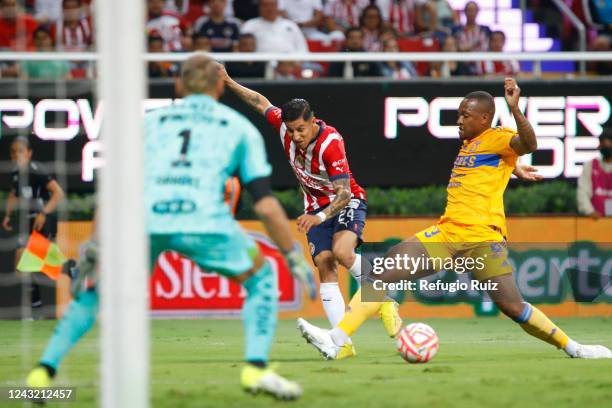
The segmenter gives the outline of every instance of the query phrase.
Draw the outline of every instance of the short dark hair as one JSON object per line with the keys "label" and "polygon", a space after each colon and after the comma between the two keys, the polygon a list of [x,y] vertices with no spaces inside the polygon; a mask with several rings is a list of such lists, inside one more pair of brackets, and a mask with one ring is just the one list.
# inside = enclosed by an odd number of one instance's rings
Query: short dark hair
{"label": "short dark hair", "polygon": [[606,127],[608,128],[604,128],[603,131],[599,137],[600,142],[602,142],[605,140],[612,140],[612,127]]}
{"label": "short dark hair", "polygon": [[506,40],[506,36],[504,32],[500,30],[495,30],[490,33],[490,38],[494,35],[501,35],[503,37],[504,41]]}
{"label": "short dark hair", "polygon": [[208,38],[210,41],[210,37],[205,34],[201,32],[194,32],[196,33],[192,34],[192,41],[194,41],[194,42],[199,38]]}
{"label": "short dark hair", "polygon": [[470,100],[477,100],[478,102],[483,108],[486,113],[490,113],[492,117],[495,112],[495,105],[493,96],[487,92],[483,91],[475,91],[466,95],[463,99]]}
{"label": "short dark hair", "polygon": [[40,25],[34,30],[33,35],[33,37],[37,37],[35,36],[40,32],[46,33],[47,35],[51,36],[51,32],[50,28],[46,25]]}
{"label": "short dark hair", "polygon": [[353,32],[358,32],[363,35],[363,30],[359,27],[354,27],[354,26],[346,29],[345,34],[345,38],[348,38],[349,34]]}
{"label": "short dark hair", "polygon": [[78,6],[82,6],[82,1],[80,0],[63,0],[62,3],[62,8],[65,8],[65,4],[70,1],[74,1],[79,4],[78,5]]}
{"label": "short dark hair", "polygon": [[29,150],[31,149],[29,140],[26,136],[20,135],[21,136],[17,136],[12,140],[11,145],[16,143],[20,143],[22,144]]}
{"label": "short dark hair", "polygon": [[468,6],[473,4],[473,6],[474,4],[479,11],[479,6],[477,2],[472,0],[466,3],[464,7],[464,11],[467,10]]}
{"label": "short dark hair", "polygon": [[311,109],[310,104],[305,100],[296,98],[289,101],[282,105],[281,109],[282,113],[281,117],[283,122],[289,122],[294,121],[300,118],[307,120],[311,119],[314,113]]}
{"label": "short dark hair", "polygon": [[250,38],[254,40],[257,38],[251,33],[243,33],[239,35],[239,40],[244,39]]}

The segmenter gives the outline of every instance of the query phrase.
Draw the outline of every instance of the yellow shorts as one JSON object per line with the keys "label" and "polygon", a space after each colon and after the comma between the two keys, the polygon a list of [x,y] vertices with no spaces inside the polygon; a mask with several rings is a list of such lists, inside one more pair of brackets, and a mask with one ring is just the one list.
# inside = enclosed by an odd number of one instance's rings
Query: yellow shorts
{"label": "yellow shorts", "polygon": [[[485,225],[460,225],[449,222],[443,222],[425,229],[416,234],[417,239],[423,244],[430,258],[437,258],[444,259],[453,258],[458,266],[457,258],[464,258],[465,266],[471,266],[460,268],[472,273],[477,280],[482,281],[498,276],[512,273],[512,267],[508,260],[508,251],[505,239],[499,230]],[[460,273],[459,267],[455,271]],[[466,260],[472,258],[472,262]]]}

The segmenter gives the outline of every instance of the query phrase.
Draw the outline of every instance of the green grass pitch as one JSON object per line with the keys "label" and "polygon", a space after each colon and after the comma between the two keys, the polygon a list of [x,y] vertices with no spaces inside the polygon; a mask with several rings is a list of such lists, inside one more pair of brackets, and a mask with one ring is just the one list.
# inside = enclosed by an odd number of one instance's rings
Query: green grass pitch
{"label": "green grass pitch", "polygon": [[[527,335],[510,320],[496,318],[432,319],[426,320],[438,333],[441,343],[438,355],[428,364],[412,365],[404,362],[396,353],[394,343],[386,337],[380,321],[370,320],[353,338],[358,354],[356,358],[343,361],[324,361],[298,334],[293,320],[281,320],[271,359],[279,363],[278,372],[303,384],[305,393],[302,399],[293,403],[277,402],[265,396],[253,397],[242,392],[238,381],[243,346],[240,320],[152,320],[152,407],[306,407],[310,408],[409,407],[555,407],[612,407],[612,361],[590,361],[569,359],[560,351]],[[25,351],[34,360],[39,356],[54,326],[54,322],[42,321],[21,323],[1,321],[0,326],[0,387],[21,385],[29,367],[23,364]],[[97,327],[84,338],[68,357],[60,369],[56,384],[74,386],[77,390],[77,402],[47,404],[47,407],[97,407],[99,378],[98,335]],[[555,320],[577,341],[612,346],[612,318],[564,318]],[[21,324],[31,324],[32,341],[25,346],[21,344]],[[23,406],[0,401],[0,407]]]}

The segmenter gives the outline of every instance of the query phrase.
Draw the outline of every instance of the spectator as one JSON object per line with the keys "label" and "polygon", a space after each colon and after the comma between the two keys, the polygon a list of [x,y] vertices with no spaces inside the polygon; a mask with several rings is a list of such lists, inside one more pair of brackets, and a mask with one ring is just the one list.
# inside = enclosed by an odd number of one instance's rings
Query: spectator
{"label": "spectator", "polygon": [[[402,80],[416,77],[417,73],[415,68],[411,62],[405,61],[388,61],[382,63],[381,67],[382,75],[389,78],[398,79]],[[398,44],[396,39],[391,38],[383,41],[383,52],[391,52],[395,53],[400,52]]]}
{"label": "spectator", "polygon": [[454,34],[456,36],[458,48],[461,51],[474,52],[483,52],[488,50],[489,43],[490,29],[485,26],[477,25],[476,20],[479,10],[478,4],[474,1],[469,1],[465,6],[464,11],[466,18],[466,24],[457,28]]}
{"label": "spectator", "polygon": [[41,24],[49,24],[54,23],[60,20],[62,16],[62,2],[58,0],[36,0],[34,4],[34,16],[37,21]]}
{"label": "spectator", "polygon": [[396,43],[399,37],[396,31],[392,28],[387,27],[389,28],[386,28],[382,29],[379,35],[379,42],[384,45],[385,42],[389,40],[396,40]]}
{"label": "spectator", "polygon": [[308,47],[305,38],[297,24],[280,16],[277,0],[260,0],[260,13],[261,17],[254,18],[244,23],[240,32],[253,34],[256,38],[257,52],[302,53],[308,53]]}
{"label": "spectator", "polygon": [[601,156],[583,164],[583,170],[578,180],[577,193],[577,204],[579,213],[596,219],[604,216],[608,217],[612,216],[612,128],[608,128],[603,131],[599,138],[599,149]]}
{"label": "spectator", "polygon": [[247,21],[259,17],[260,13],[259,9],[260,5],[260,0],[233,0],[233,6],[234,16],[240,20]]}
{"label": "spectator", "polygon": [[430,31],[438,30],[450,33],[452,28],[460,24],[459,14],[454,10],[452,8],[447,0],[418,0],[415,12],[415,23],[421,30]]}
{"label": "spectator", "polygon": [[[21,75],[23,78],[36,79],[71,79],[69,61],[57,61],[24,61],[21,65]],[[44,27],[38,27],[34,33],[34,43],[37,51],[44,52],[49,52],[54,50],[52,37],[50,31]]]}
{"label": "spectator", "polygon": [[203,52],[213,52],[212,45],[212,41],[208,36],[195,32],[192,37],[192,51]]}
{"label": "spectator", "polygon": [[324,11],[324,16],[325,26],[328,32],[339,31],[344,32],[346,29],[359,26],[362,12],[369,4],[369,0],[330,0],[325,4]]}
{"label": "spectator", "polygon": [[380,51],[381,47],[379,40],[379,36],[383,25],[383,21],[380,9],[374,5],[368,5],[363,11],[360,20],[360,26],[363,38],[363,46],[366,51]]}
{"label": "spectator", "polygon": [[[180,70],[178,65],[174,63],[165,61],[150,61],[148,64],[148,73],[150,78],[161,78],[176,77]],[[161,53],[165,52],[164,45],[164,38],[158,33],[154,31],[148,35],[148,53]]]}
{"label": "spectator", "polygon": [[209,38],[211,42],[213,52],[231,52],[237,50],[239,33],[239,22],[232,17],[228,18],[225,15],[227,0],[209,0],[209,16],[204,16],[197,20],[194,26],[194,32],[201,36],[205,36]]}
{"label": "spectator", "polygon": [[[230,77],[241,78],[263,78],[265,74],[266,66],[265,62],[228,62],[226,65],[226,70]],[[246,52],[248,53],[256,51],[256,40],[254,35],[250,34],[243,34],[239,36],[238,51],[241,52]]]}
{"label": "spectator", "polygon": [[190,48],[189,43],[184,36],[186,29],[182,24],[178,16],[174,13],[168,12],[164,10],[164,0],[147,0],[148,17],[147,18],[146,28],[148,33],[155,32],[163,39],[163,50],[171,52],[181,51]]}
{"label": "spectator", "polygon": [[[612,51],[612,37],[605,35],[599,35],[595,40],[592,46],[592,51],[599,52],[608,52]],[[594,61],[589,64],[589,68],[599,75],[612,75],[612,61]]]}
{"label": "spectator", "polygon": [[17,4],[17,0],[0,0],[2,7],[0,11],[0,48],[8,48],[14,50],[23,51],[32,46],[33,33],[37,26],[35,19],[30,15],[25,13]]}
{"label": "spectator", "polygon": [[283,0],[281,10],[285,13],[288,18],[297,24],[308,38],[321,38],[322,33],[318,30],[323,21],[323,6],[321,0]]}
{"label": "spectator", "polygon": [[62,18],[57,21],[51,28],[51,34],[57,48],[66,51],[87,51],[93,44],[93,29],[91,20],[88,16],[84,16],[81,0],[62,0]]}
{"label": "spectator", "polygon": [[415,32],[415,16],[416,0],[374,0],[372,3],[378,6],[383,20],[387,25],[393,28],[401,35],[407,34]]}
{"label": "spectator", "polygon": [[293,80],[298,79],[299,75],[297,74],[300,68],[299,64],[293,61],[281,61],[276,65],[274,72],[274,79],[281,80]]}
{"label": "spectator", "polygon": [[[362,30],[359,28],[349,28],[345,34],[346,38],[345,48],[341,52],[364,52],[364,36]],[[369,62],[362,62],[356,61],[352,63],[354,77],[374,77],[381,76],[380,64]],[[336,62],[329,65],[329,75],[332,77],[344,77],[345,62]]]}
{"label": "spectator", "polygon": [[[520,67],[517,61],[511,61],[505,60],[503,61],[481,61],[478,65],[478,73],[482,75],[500,75],[513,76],[519,73]],[[503,31],[492,31],[490,37],[489,44],[489,51],[494,52],[502,52],[505,45],[506,37]]]}
{"label": "spectator", "polygon": [[[441,77],[474,75],[473,64],[469,64],[455,61],[446,61],[445,63],[439,62],[434,62],[430,63],[430,76],[438,78]],[[454,36],[447,36],[442,45],[442,52],[458,52],[457,42]]]}

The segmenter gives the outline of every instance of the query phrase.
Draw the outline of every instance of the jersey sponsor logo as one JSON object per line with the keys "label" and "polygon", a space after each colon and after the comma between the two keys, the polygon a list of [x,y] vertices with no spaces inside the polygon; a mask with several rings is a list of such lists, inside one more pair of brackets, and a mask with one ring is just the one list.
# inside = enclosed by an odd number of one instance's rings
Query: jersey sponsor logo
{"label": "jersey sponsor logo", "polygon": [[160,185],[176,185],[189,186],[197,188],[201,187],[200,186],[200,179],[192,177],[188,175],[183,175],[181,176],[160,176],[156,178],[156,183]]}
{"label": "jersey sponsor logo", "polygon": [[500,156],[496,154],[473,154],[475,155],[457,156],[454,163],[454,167],[461,167],[474,168],[482,166],[498,167],[500,162]]}
{"label": "jersey sponsor logo", "polygon": [[197,207],[196,203],[191,200],[175,199],[171,200],[159,201],[154,204],[152,209],[154,213],[161,215],[165,215],[169,214],[173,215],[182,214],[190,214],[196,211]]}
{"label": "jersey sponsor logo", "polygon": [[435,227],[430,230],[431,231],[426,231],[424,234],[424,235],[426,238],[430,238],[439,233],[440,233],[440,230],[436,227]]}

